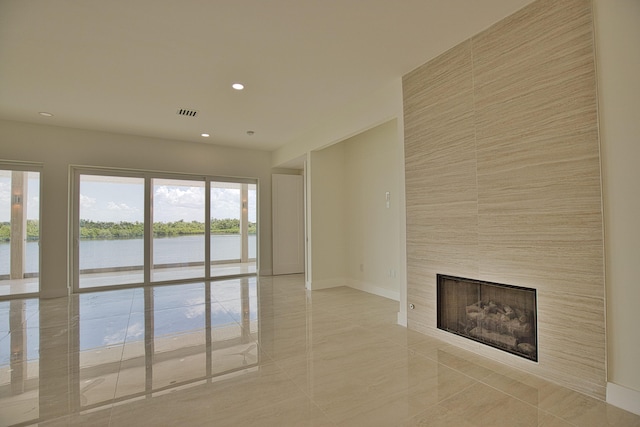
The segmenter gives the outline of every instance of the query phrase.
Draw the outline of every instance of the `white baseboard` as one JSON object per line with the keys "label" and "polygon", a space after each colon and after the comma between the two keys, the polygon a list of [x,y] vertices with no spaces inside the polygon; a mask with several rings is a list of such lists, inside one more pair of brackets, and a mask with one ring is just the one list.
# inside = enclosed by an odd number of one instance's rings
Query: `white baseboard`
{"label": "white baseboard", "polygon": [[633,413],[640,415],[640,391],[634,390],[612,383],[607,383],[606,398],[607,403]]}
{"label": "white baseboard", "polygon": [[273,273],[272,269],[263,269],[261,268],[258,273],[259,276],[270,276],[274,275],[271,273]]}
{"label": "white baseboard", "polygon": [[396,301],[400,301],[400,295],[399,291],[395,291],[373,285],[372,284],[356,280],[351,279],[345,282],[348,284],[346,285],[352,288],[366,292]]}
{"label": "white baseboard", "polygon": [[310,282],[307,282],[307,290],[317,290],[338,287],[346,285],[346,280],[342,279],[333,278],[333,279],[314,280]]}

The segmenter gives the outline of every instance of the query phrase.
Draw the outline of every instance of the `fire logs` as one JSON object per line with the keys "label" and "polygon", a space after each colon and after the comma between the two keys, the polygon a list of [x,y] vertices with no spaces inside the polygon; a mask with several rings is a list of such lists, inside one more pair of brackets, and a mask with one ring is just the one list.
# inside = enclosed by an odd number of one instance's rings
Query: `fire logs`
{"label": "fire logs", "polygon": [[535,347],[528,342],[533,342],[532,324],[532,315],[524,310],[492,301],[488,303],[480,301],[466,307],[466,313],[467,323],[465,327],[465,332],[472,336],[515,351],[529,354],[535,352]]}

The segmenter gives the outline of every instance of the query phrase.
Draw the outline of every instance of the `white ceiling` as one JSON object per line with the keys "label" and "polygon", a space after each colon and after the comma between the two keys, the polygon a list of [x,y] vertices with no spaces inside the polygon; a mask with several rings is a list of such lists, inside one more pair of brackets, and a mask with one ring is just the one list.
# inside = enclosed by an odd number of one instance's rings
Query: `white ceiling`
{"label": "white ceiling", "polygon": [[[341,106],[365,96],[524,6],[532,0],[0,0],[0,118],[4,119],[267,150],[273,150],[296,138]],[[177,116],[178,108],[199,110],[198,118]],[[230,87],[233,82],[244,82],[246,89],[240,93]],[[37,114],[43,111],[55,114],[48,119]],[[208,140],[199,136],[203,131],[212,135]]]}

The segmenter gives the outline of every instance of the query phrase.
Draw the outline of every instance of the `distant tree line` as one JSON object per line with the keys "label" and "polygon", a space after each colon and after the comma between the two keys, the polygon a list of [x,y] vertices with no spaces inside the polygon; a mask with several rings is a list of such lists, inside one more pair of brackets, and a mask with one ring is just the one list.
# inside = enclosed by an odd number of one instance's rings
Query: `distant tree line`
{"label": "distant tree line", "polygon": [[[80,239],[115,239],[142,238],[144,234],[144,224],[140,222],[108,222],[84,220],[80,220]],[[205,223],[195,221],[187,222],[182,220],[173,222],[157,222],[153,224],[153,237],[169,237],[204,234],[205,228]],[[211,234],[240,234],[240,219],[218,219],[212,218],[211,223]],[[27,240],[39,240],[39,220],[27,220]],[[11,228],[9,222],[0,222],[0,241],[9,241]],[[256,223],[248,222],[248,234],[256,234]]]}
{"label": "distant tree line", "polygon": [[[39,240],[39,220],[27,220],[27,240]],[[10,241],[11,227],[10,222],[0,222],[0,241]]]}

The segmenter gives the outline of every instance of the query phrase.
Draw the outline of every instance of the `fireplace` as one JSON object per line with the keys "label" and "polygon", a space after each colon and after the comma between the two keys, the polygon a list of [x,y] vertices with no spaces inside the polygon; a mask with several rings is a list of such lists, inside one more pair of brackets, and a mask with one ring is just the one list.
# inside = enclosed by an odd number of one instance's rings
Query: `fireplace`
{"label": "fireplace", "polygon": [[536,317],[536,290],[517,286],[501,284],[437,274],[437,328],[508,352],[533,361],[538,360]]}

